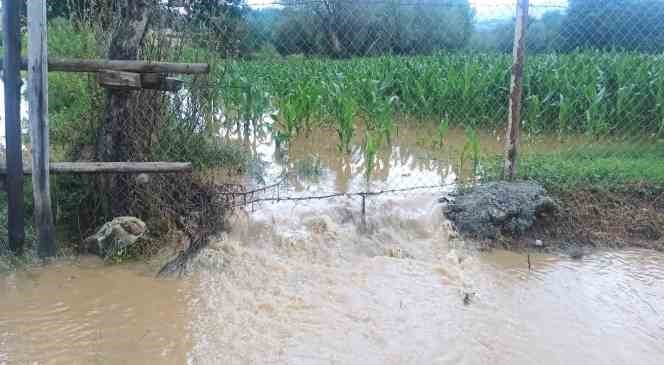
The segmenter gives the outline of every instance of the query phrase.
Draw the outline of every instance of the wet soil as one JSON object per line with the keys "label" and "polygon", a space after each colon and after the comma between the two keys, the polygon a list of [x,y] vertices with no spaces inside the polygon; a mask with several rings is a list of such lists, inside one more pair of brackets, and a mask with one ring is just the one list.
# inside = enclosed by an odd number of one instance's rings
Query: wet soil
{"label": "wet soil", "polygon": [[598,189],[580,189],[572,191],[553,192],[552,195],[562,208],[555,214],[539,219],[531,229],[519,238],[504,237],[493,242],[494,246],[517,249],[528,247],[535,247],[546,251],[567,250],[578,248],[617,248],[636,247],[664,251],[664,189],[643,184],[623,187],[619,189],[606,190]]}

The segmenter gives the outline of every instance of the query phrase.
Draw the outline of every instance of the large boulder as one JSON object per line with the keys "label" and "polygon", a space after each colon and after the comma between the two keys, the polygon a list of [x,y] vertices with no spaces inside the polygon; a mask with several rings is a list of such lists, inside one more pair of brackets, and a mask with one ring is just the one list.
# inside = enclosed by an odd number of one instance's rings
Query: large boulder
{"label": "large boulder", "polygon": [[147,233],[147,227],[145,223],[139,219],[134,217],[118,217],[105,224],[93,235],[89,237],[83,242],[84,250],[98,255],[106,259],[115,255],[120,251],[134,244]]}
{"label": "large boulder", "polygon": [[537,183],[529,182],[494,182],[476,186],[468,191],[461,193],[448,202],[445,212],[446,216],[452,221],[459,233],[479,239],[496,239],[501,234],[517,237],[532,227],[539,217],[546,214],[552,214],[559,209],[554,200],[547,196],[545,189]]}

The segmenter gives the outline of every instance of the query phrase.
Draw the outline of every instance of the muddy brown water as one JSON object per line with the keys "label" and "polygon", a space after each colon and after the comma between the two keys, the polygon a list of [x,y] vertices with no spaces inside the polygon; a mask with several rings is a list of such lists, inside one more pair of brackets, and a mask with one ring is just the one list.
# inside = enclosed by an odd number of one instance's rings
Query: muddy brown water
{"label": "muddy brown water", "polygon": [[[195,273],[183,280],[156,280],[152,268],[139,264],[107,266],[93,258],[57,262],[46,267],[28,268],[0,276],[0,364],[381,364],[664,364],[664,254],[646,250],[596,251],[577,262],[564,256],[534,254],[530,272],[524,254],[501,251],[481,253],[470,250],[449,230],[437,199],[448,191],[435,189],[377,196],[368,201],[366,226],[361,224],[359,199],[345,195],[330,199],[267,204],[254,211],[238,211],[229,218],[231,231],[216,239],[197,261]],[[452,159],[426,157],[428,147],[417,132],[402,131],[397,145],[382,157],[386,166],[373,183],[376,188],[396,183],[407,184],[432,177],[453,184],[456,178]],[[291,147],[291,157],[317,154],[324,172],[314,180],[296,175],[286,193],[299,195],[327,191],[347,191],[364,186],[361,157],[340,162],[333,143],[314,143],[305,138]],[[275,177],[280,169],[295,169],[295,161],[277,161],[271,143],[258,141],[254,147],[271,165]],[[496,136],[490,134],[484,137],[486,149]]]}

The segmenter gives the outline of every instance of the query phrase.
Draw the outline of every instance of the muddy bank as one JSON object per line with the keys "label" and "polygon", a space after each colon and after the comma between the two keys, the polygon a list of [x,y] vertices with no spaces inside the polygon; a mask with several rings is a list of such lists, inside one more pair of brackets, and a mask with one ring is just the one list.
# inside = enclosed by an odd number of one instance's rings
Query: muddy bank
{"label": "muddy bank", "polygon": [[602,248],[616,248],[637,247],[664,251],[664,189],[646,185],[638,185],[609,190],[585,189],[562,192],[556,192],[552,194],[562,207],[557,214],[537,222],[524,236],[510,243],[522,247],[539,238],[553,247],[584,246]]}
{"label": "muddy bank", "polygon": [[446,203],[445,214],[454,223],[455,227],[465,238],[473,240],[482,248],[497,248],[516,249],[533,248],[548,252],[579,252],[578,249],[639,247],[664,251],[664,189],[647,185],[637,185],[611,189],[584,189],[548,192],[535,183],[491,183],[476,187],[460,194],[451,201]]}

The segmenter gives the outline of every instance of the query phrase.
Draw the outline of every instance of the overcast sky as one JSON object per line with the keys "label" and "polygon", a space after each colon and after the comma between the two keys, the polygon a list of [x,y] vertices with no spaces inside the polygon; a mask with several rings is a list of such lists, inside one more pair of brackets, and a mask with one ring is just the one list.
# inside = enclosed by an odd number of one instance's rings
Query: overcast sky
{"label": "overcast sky", "polygon": [[[487,20],[514,16],[516,0],[469,0],[472,6],[475,8],[478,20]],[[567,0],[530,0],[533,15],[537,16],[548,10],[554,10],[564,8],[567,4]],[[252,7],[264,7],[272,5],[279,2],[279,0],[246,0]],[[414,3],[421,0],[409,0]],[[408,0],[403,0],[404,4],[410,1]],[[426,2],[426,0],[421,1]]]}

